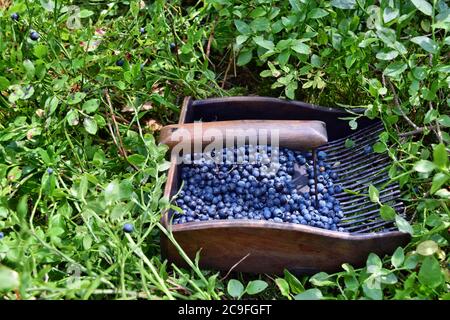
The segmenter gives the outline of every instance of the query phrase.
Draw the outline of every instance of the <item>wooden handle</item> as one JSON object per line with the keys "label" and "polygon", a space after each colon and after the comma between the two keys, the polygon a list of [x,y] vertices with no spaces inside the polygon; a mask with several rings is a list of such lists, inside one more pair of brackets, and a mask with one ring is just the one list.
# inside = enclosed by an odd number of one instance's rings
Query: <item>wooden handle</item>
{"label": "wooden handle", "polygon": [[296,150],[302,150],[315,148],[327,143],[328,141],[325,123],[321,121],[293,120],[235,120],[231,121],[200,122],[184,124],[170,125],[163,127],[160,132],[160,143],[168,145],[170,149],[181,142],[188,143],[192,146],[196,143],[201,143],[202,148],[219,138],[223,141],[225,147],[226,143],[230,143],[230,139],[237,141],[245,140],[245,143],[265,143],[262,137],[266,137],[266,143],[270,144],[272,138],[272,145],[278,136],[279,146],[290,148]]}

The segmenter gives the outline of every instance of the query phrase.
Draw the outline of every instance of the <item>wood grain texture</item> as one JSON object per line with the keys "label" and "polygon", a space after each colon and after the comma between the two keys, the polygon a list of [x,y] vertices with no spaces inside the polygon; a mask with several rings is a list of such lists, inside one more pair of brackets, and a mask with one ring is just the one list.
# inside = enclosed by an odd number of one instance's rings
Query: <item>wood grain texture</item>
{"label": "wood grain texture", "polygon": [[[178,225],[170,225],[171,211],[163,213],[162,224],[171,231],[179,244],[192,260],[200,249],[200,267],[210,269],[228,271],[237,261],[249,254],[234,270],[251,273],[270,273],[281,274],[285,268],[296,274],[310,274],[320,271],[332,272],[341,270],[342,263],[350,263],[356,267],[363,266],[369,253],[374,252],[381,256],[392,253],[397,247],[406,245],[411,239],[410,235],[397,231],[356,235],[301,225],[264,221],[242,220],[217,220],[201,222],[194,222]],[[350,132],[346,121],[337,119],[349,115],[340,110],[318,107],[298,102],[290,102],[278,99],[258,97],[235,97],[205,100],[195,101],[189,98],[184,100],[180,117],[179,124],[189,123],[198,120],[219,121],[257,118],[272,119],[325,120],[329,134],[331,129],[333,139],[343,138]],[[170,198],[178,191],[181,184],[179,168],[176,164],[176,158],[172,157],[167,179],[164,195]],[[161,245],[163,257],[180,266],[187,266],[171,242],[162,234]],[[358,123],[361,129],[374,122],[363,118]]]}
{"label": "wood grain texture", "polygon": [[325,123],[321,121],[303,120],[232,120],[228,121],[206,122],[171,125],[161,128],[159,142],[168,145],[170,150],[179,143],[184,143],[191,148],[196,144],[203,147],[215,141],[216,137],[221,137],[220,143],[224,146],[228,143],[236,141],[236,137],[243,139],[248,143],[254,139],[256,143],[259,136],[269,142],[278,140],[279,146],[299,150],[308,150],[312,148],[316,148],[327,143],[328,141]]}
{"label": "wood grain texture", "polygon": [[[201,249],[200,267],[227,271],[237,262],[249,253],[249,256],[238,265],[234,270],[249,273],[269,273],[282,274],[285,268],[296,274],[309,274],[321,271],[333,272],[341,270],[341,264],[345,262],[349,263],[356,267],[363,266],[369,253],[374,252],[381,256],[393,252],[398,246],[406,244],[410,239],[402,232],[392,232],[388,234],[354,235],[347,233],[327,230],[301,225],[263,221],[238,220],[234,221],[221,220],[217,221],[196,222],[171,226],[173,234],[188,256],[194,258],[197,251]],[[175,247],[164,238],[167,257],[178,265],[187,266],[183,259],[179,256]]]}

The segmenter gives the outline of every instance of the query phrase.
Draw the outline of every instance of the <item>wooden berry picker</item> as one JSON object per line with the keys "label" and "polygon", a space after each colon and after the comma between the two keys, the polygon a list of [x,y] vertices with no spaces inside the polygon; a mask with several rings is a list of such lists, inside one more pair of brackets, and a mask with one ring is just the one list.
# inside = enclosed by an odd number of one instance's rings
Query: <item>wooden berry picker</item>
{"label": "wooden berry picker", "polygon": [[[349,116],[345,111],[311,105],[299,102],[259,97],[233,97],[227,98],[199,100],[185,99],[178,124],[164,127],[159,140],[171,148],[171,163],[164,195],[172,199],[181,212],[169,210],[163,215],[162,223],[173,235],[178,244],[192,260],[200,250],[200,267],[227,271],[233,267],[235,271],[254,273],[281,273],[286,269],[298,274],[308,274],[320,271],[338,271],[343,263],[361,266],[371,251],[380,255],[391,253],[410,240],[409,234],[400,232],[392,222],[380,219],[379,204],[371,202],[368,197],[368,186],[372,184],[380,190],[379,201],[393,207],[398,214],[404,214],[398,184],[390,182],[388,175],[389,159],[386,155],[374,153],[371,148],[383,130],[381,123],[362,117],[358,121],[358,130],[352,131],[343,117]],[[163,255],[178,265],[187,265],[173,244],[164,234],[161,240]],[[353,140],[353,147],[344,146],[347,139]]]}

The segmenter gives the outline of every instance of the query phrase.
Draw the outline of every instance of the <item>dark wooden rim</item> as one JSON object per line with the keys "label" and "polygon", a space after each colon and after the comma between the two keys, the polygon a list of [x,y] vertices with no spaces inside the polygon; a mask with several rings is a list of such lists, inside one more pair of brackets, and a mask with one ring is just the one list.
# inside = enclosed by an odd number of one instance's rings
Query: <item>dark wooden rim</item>
{"label": "dark wooden rim", "polygon": [[266,221],[235,220],[231,221],[227,220],[216,220],[214,221],[207,221],[193,222],[177,225],[169,225],[173,233],[174,232],[179,232],[196,230],[209,229],[245,228],[254,229],[267,229],[293,231],[314,234],[320,236],[324,236],[337,239],[350,240],[363,240],[388,237],[404,237],[409,234],[398,231],[393,231],[382,233],[356,234],[346,233],[348,232],[333,231],[299,224],[285,223],[281,223]]}
{"label": "dark wooden rim", "polygon": [[[347,111],[335,108],[316,105],[307,103],[300,101],[295,101],[287,100],[280,98],[257,96],[234,96],[230,97],[211,98],[198,100],[192,100],[192,105],[197,106],[207,105],[211,103],[234,102],[258,102],[284,104],[289,105],[293,105],[313,110],[318,111],[326,112],[344,116],[350,114]],[[360,108],[356,108],[351,111],[359,114],[363,114],[366,109]]]}

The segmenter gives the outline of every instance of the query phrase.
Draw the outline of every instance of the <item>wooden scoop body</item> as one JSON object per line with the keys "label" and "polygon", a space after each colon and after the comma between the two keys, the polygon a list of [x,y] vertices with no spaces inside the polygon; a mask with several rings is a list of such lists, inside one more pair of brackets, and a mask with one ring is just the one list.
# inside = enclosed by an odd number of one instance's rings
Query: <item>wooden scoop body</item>
{"label": "wooden scoop body", "polygon": [[285,147],[297,150],[304,150],[316,148],[328,142],[326,127],[324,122],[312,120],[235,120],[231,121],[199,122],[184,124],[169,125],[161,128],[159,142],[168,145],[170,149],[181,142],[195,144],[201,144],[202,148],[211,143],[217,139],[222,139],[224,146],[232,139],[239,141],[245,141],[245,143],[273,144],[278,138],[278,143],[280,147]]}

